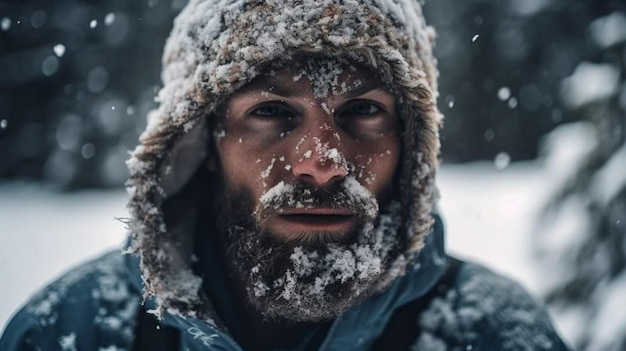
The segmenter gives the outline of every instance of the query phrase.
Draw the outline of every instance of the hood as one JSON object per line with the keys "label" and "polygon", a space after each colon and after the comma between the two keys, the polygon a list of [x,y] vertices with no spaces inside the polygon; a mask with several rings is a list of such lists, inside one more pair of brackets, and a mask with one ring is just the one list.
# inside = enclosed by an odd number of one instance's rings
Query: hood
{"label": "hood", "polygon": [[[251,1],[235,0],[191,0],[175,21],[174,27],[165,47],[162,74],[163,87],[158,96],[159,107],[148,115],[147,126],[127,163],[130,171],[127,187],[130,197],[128,205],[132,240],[130,251],[139,255],[145,296],[156,296],[158,314],[167,311],[183,315],[209,318],[205,300],[201,295],[202,280],[191,271],[194,209],[184,200],[186,189],[207,155],[211,135],[207,131],[207,121],[218,106],[234,92],[256,77],[266,63],[304,53],[315,53],[330,58],[350,59],[374,71],[395,94],[402,126],[402,172],[399,176],[401,199],[395,199],[402,203],[406,245],[405,260],[396,262],[392,268],[403,275],[409,264],[422,249],[433,224],[433,212],[437,196],[434,180],[438,162],[439,133],[442,117],[436,106],[437,90],[437,71],[433,54],[434,31],[426,25],[419,2],[412,0],[324,0],[318,1],[284,0]],[[174,205],[169,201],[177,197],[184,197]]]}

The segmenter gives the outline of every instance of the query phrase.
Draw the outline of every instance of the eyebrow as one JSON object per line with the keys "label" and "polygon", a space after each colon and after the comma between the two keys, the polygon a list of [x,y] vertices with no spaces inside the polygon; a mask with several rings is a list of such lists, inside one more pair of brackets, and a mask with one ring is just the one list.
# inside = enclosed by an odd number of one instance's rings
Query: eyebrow
{"label": "eyebrow", "polygon": [[387,90],[380,86],[381,85],[377,82],[369,82],[361,84],[357,87],[354,87],[346,92],[345,96],[349,98],[354,98],[365,94],[372,91],[379,90],[386,92],[387,92]]}

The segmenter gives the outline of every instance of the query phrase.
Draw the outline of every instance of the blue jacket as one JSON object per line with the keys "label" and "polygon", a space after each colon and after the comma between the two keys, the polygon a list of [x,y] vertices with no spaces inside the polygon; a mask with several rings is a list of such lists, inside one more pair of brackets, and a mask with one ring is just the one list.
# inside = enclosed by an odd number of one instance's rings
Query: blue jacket
{"label": "blue jacket", "polygon": [[[452,260],[443,251],[443,230],[439,220],[427,239],[426,246],[405,276],[396,280],[386,291],[370,298],[350,310],[342,317],[334,321],[319,350],[360,350],[377,349],[389,344],[389,339],[408,338],[410,350],[521,350],[568,350],[551,326],[548,316],[519,285],[484,268],[470,263],[457,264],[456,271],[446,284],[438,283]],[[154,307],[155,301],[150,297],[142,307],[142,286],[137,257],[112,252],[72,270],[32,298],[11,320],[0,339],[0,351],[27,350],[94,350],[105,351],[137,349],[135,335],[139,313]],[[178,331],[176,342],[179,350],[242,350],[231,336],[211,321],[166,313],[159,323],[164,328]],[[425,299],[425,304],[417,310],[405,307]],[[306,346],[304,341],[300,350]]]}

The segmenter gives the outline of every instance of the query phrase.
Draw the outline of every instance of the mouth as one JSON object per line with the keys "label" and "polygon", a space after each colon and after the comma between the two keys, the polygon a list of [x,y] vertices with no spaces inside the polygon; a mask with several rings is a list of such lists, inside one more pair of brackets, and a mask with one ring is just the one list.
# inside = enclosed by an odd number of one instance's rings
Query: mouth
{"label": "mouth", "polygon": [[351,220],[354,217],[350,215],[321,215],[299,214],[295,214],[291,215],[282,215],[281,218],[287,222],[298,223],[305,225],[312,226],[324,226],[337,225]]}
{"label": "mouth", "polygon": [[353,228],[356,218],[352,211],[345,209],[317,208],[311,209],[292,209],[280,211],[277,217],[277,225],[284,229],[291,231],[304,232],[315,231],[338,232],[347,232]]}

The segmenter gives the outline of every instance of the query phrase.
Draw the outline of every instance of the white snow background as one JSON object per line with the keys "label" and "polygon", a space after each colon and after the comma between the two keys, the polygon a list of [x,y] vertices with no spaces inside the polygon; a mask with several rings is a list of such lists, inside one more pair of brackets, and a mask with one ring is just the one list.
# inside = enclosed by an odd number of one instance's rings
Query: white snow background
{"label": "white snow background", "polygon": [[[462,258],[476,261],[517,280],[536,296],[551,278],[550,273],[537,266],[532,255],[532,230],[538,212],[583,151],[577,145],[586,145],[580,139],[587,140],[586,129],[575,126],[560,127],[550,140],[550,150],[567,150],[568,154],[552,151],[549,156],[535,161],[508,163],[507,155],[499,154],[495,161],[442,166],[438,178],[441,195],[440,207],[444,218],[448,251]],[[125,206],[127,196],[125,190],[59,193],[43,185],[16,183],[0,183],[0,325],[3,329],[11,316],[35,291],[53,280],[66,270],[106,251],[121,248],[126,236],[124,225],[115,218],[127,217]],[[572,341],[572,335],[568,335],[568,321],[556,321],[563,337]]]}

